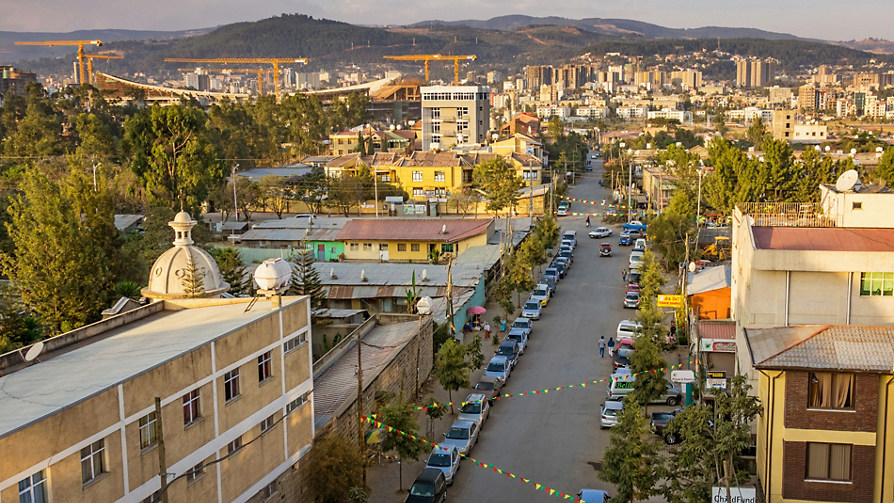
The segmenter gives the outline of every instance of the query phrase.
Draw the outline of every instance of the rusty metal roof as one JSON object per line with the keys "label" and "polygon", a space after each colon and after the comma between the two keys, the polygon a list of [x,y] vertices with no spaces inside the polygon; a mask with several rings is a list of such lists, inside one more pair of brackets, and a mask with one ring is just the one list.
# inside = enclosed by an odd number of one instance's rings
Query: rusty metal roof
{"label": "rusty metal roof", "polygon": [[735,340],[735,322],[727,320],[722,321],[706,320],[700,320],[698,326],[699,334],[702,339],[729,340]]}
{"label": "rusty metal roof", "polygon": [[806,227],[751,227],[757,249],[781,250],[851,251],[888,252],[894,251],[894,228],[828,228]]}
{"label": "rusty metal roof", "polygon": [[845,371],[872,373],[894,374],[894,327],[843,325],[806,325],[763,329],[745,329],[745,336],[754,366],[760,369],[785,369]]}
{"label": "rusty metal roof", "polygon": [[[354,219],[345,224],[337,238],[343,241],[372,240],[380,241],[389,240],[409,241],[454,242],[486,232],[493,219]],[[446,225],[446,233],[441,232]]]}

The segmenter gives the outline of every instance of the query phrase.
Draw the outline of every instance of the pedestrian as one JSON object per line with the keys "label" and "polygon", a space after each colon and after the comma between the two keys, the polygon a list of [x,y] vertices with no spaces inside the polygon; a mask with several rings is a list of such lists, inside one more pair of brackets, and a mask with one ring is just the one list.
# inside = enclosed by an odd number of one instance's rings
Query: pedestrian
{"label": "pedestrian", "polygon": [[491,327],[488,322],[485,322],[484,326],[485,338],[490,338],[491,332]]}
{"label": "pedestrian", "polygon": [[669,332],[669,343],[674,346],[676,346],[676,325],[675,320],[672,320],[670,325]]}
{"label": "pedestrian", "polygon": [[610,337],[607,344],[608,348],[608,352],[611,359],[614,355],[615,342],[613,337]]}
{"label": "pedestrian", "polygon": [[604,358],[606,343],[604,336],[600,336],[600,339],[598,345],[600,357]]}
{"label": "pedestrian", "polygon": [[590,225],[590,218],[589,213],[586,218],[586,227],[589,227]]}
{"label": "pedestrian", "polygon": [[626,269],[622,269],[622,281],[625,281],[626,283],[627,277],[627,271]]}

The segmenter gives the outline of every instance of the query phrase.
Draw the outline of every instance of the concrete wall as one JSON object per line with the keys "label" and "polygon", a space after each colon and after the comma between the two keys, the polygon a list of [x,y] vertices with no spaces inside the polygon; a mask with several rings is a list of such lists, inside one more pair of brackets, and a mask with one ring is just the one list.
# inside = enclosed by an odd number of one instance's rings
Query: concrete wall
{"label": "concrete wall", "polygon": [[863,193],[847,192],[841,193],[829,186],[820,185],[820,195],[822,211],[827,216],[833,219],[837,227],[889,228],[894,227],[894,199],[894,193]]}

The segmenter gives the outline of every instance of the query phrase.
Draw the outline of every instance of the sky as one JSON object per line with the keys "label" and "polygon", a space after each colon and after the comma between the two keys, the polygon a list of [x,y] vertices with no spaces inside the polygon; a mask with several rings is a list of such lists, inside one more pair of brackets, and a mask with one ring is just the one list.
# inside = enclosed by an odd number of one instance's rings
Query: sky
{"label": "sky", "polygon": [[1,0],[0,31],[32,31],[65,32],[81,29],[113,28],[124,29],[173,30],[210,27],[242,21],[252,21],[288,13],[301,13],[350,23],[371,25],[406,24],[435,19],[446,20],[485,19],[510,14],[524,14],[534,16],[557,16],[577,19],[590,17],[631,19],[673,28],[692,28],[705,26],[745,27],[826,40],[858,40],[871,37],[894,40],[894,1],[890,0],[657,0],[560,0],[556,2],[517,0],[511,3],[504,0],[230,0],[153,0],[146,2],[131,0]]}

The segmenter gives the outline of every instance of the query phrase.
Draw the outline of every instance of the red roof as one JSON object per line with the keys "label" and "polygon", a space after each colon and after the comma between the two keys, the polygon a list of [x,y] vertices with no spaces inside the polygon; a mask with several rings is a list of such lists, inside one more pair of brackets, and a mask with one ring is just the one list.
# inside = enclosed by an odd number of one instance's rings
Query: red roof
{"label": "red roof", "polygon": [[848,251],[887,252],[894,252],[894,228],[818,228],[796,227],[753,227],[752,231],[757,249],[784,250]]}
{"label": "red roof", "polygon": [[702,339],[710,339],[735,340],[735,321],[712,321],[700,320],[698,326],[699,334]]}
{"label": "red roof", "polygon": [[[342,241],[373,240],[387,240],[452,242],[485,233],[493,219],[354,219],[346,223],[336,238]],[[446,233],[441,232],[446,226]]]}

